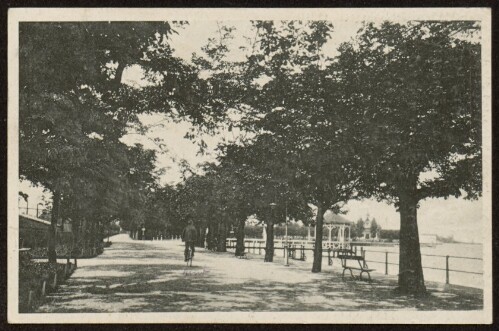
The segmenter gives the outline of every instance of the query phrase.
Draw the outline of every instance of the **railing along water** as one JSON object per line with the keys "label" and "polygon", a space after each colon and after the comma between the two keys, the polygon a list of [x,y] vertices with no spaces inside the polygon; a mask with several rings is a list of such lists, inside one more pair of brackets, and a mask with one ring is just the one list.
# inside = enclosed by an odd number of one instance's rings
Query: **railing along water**
{"label": "railing along water", "polygon": [[[421,254],[422,257],[443,258],[441,266],[436,265],[435,260],[433,265],[423,264],[423,269],[434,270],[445,272],[445,284],[451,284],[451,273],[458,273],[474,275],[483,275],[483,271],[463,270],[464,269],[451,268],[451,264],[452,260],[460,260],[483,261],[483,258],[452,255],[426,254]],[[288,240],[288,252],[293,259],[305,261],[305,251],[312,251],[316,242],[307,240]],[[366,258],[366,262],[376,263],[383,265],[384,275],[395,274],[390,272],[389,266],[398,266],[399,262],[392,262],[391,256],[399,255],[399,252],[394,252],[366,249],[360,245],[360,254],[366,257],[366,254],[373,253],[384,254],[384,260],[374,260],[368,257]],[[348,243],[331,242],[325,241],[323,244],[323,257],[327,257],[329,262],[335,256],[334,251],[339,248],[351,248],[357,255],[357,246],[352,246]],[[258,254],[261,254],[261,249],[265,250],[265,239],[246,239],[244,245],[247,252],[252,252],[248,249],[252,247],[255,254],[255,248],[258,247]],[[286,242],[285,240],[274,240],[274,250],[282,249],[285,255],[284,249]],[[237,240],[231,238],[227,240],[227,248],[235,248]],[[296,259],[296,250],[300,251],[300,257]]]}
{"label": "railing along water", "polygon": [[[469,270],[458,269],[450,267],[451,263],[451,259],[455,260],[466,261],[466,260],[473,261],[480,261],[480,263],[483,263],[483,258],[452,255],[430,254],[420,254],[423,259],[423,269],[434,270],[445,272],[445,284],[451,284],[450,272],[457,273],[475,275],[483,275],[483,271]],[[377,250],[369,250],[363,249],[364,254],[369,253],[375,253],[384,255],[384,260],[374,260],[366,257],[366,262],[378,263],[384,265],[384,271],[385,275],[389,275],[389,266],[397,266],[400,264],[397,262],[390,262],[390,256],[400,256],[398,252],[393,252]],[[438,262],[434,259],[432,265],[424,264],[424,257],[429,257],[434,258],[441,259],[440,266],[436,266]]]}

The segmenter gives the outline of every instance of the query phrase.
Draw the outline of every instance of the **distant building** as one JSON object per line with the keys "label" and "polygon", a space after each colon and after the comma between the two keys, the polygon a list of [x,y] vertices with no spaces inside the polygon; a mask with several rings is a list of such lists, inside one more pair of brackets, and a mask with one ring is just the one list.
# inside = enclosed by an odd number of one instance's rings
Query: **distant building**
{"label": "distant building", "polygon": [[364,221],[363,219],[363,230],[361,236],[362,239],[367,240],[379,240],[379,228],[378,226],[374,235],[371,233],[371,229],[373,221],[375,222],[374,218],[371,220],[368,215]]}

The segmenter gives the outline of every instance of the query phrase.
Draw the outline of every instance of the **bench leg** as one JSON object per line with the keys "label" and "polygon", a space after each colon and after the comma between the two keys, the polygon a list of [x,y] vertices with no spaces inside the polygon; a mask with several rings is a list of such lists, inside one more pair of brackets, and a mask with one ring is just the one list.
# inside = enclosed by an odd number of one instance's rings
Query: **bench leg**
{"label": "bench leg", "polygon": [[370,282],[372,281],[370,276],[370,272],[368,271],[363,270],[362,272],[361,270],[360,276],[360,280],[363,280],[362,275],[364,272],[368,275],[368,277],[367,281]]}

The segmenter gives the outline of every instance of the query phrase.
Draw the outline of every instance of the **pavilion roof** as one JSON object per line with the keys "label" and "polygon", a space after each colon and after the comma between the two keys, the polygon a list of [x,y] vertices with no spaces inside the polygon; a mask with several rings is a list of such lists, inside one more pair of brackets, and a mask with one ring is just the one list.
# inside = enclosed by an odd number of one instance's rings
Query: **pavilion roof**
{"label": "pavilion roof", "polygon": [[354,223],[354,222],[351,221],[340,215],[333,213],[330,209],[329,211],[328,209],[324,215],[324,219],[323,223],[326,224],[343,224],[350,225]]}

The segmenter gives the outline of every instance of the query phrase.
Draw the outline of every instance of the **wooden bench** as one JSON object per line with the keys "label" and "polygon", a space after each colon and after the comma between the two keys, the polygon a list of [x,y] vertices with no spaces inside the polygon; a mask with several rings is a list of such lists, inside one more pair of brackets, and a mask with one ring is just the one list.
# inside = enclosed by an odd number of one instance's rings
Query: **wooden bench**
{"label": "wooden bench", "polygon": [[[348,270],[350,271],[351,277],[355,279],[355,277],[352,270],[360,270],[359,280],[363,280],[362,276],[365,272],[368,276],[368,281],[371,282],[370,272],[376,269],[370,269],[367,264],[364,257],[355,255],[353,253],[339,254],[337,256],[341,261],[343,269],[342,278],[344,278],[345,271]],[[349,266],[348,263],[349,259],[351,261],[357,261],[359,266],[358,267],[354,266]]]}
{"label": "wooden bench", "polygon": [[329,249],[328,252],[328,265],[333,265],[333,259],[334,257],[338,257],[340,255],[355,255],[355,253],[353,250],[345,248],[340,248],[338,249]]}

